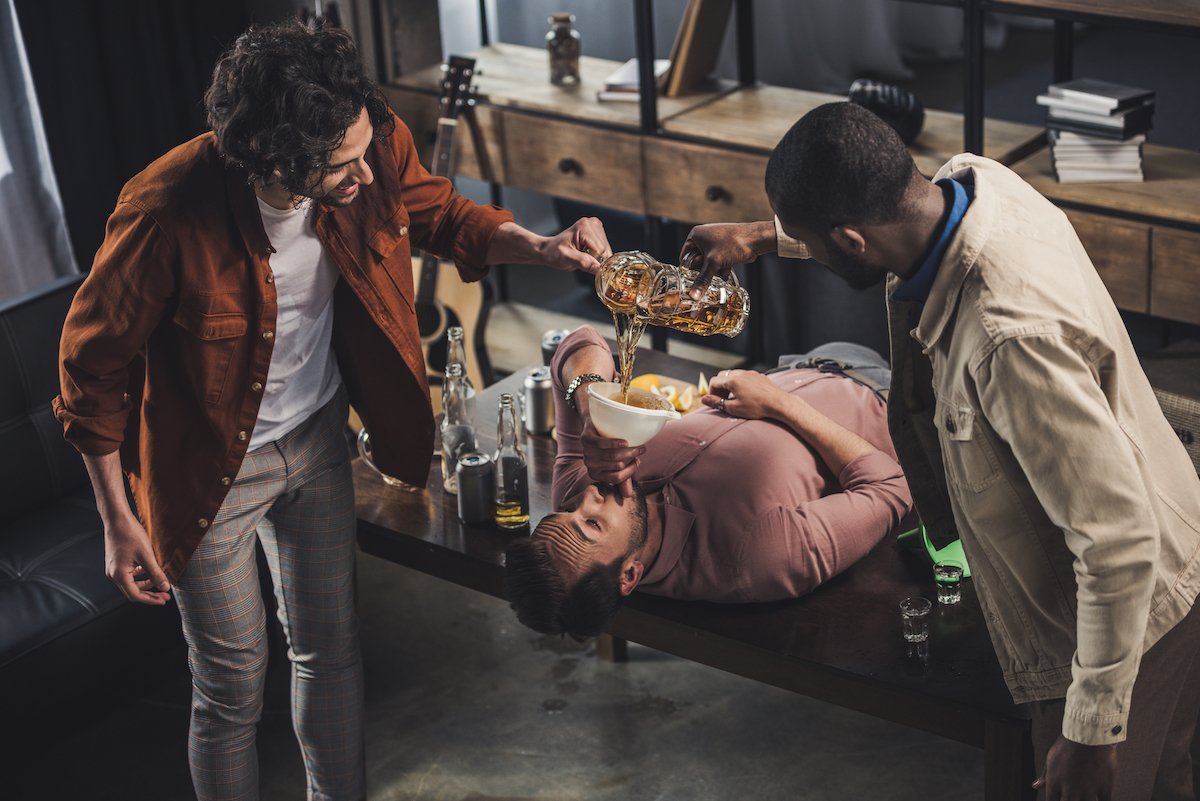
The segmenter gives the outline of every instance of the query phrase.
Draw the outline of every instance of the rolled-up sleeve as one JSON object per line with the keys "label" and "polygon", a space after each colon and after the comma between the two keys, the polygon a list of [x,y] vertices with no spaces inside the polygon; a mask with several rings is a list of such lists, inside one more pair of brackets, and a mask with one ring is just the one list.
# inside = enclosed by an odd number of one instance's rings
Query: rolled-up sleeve
{"label": "rolled-up sleeve", "polygon": [[806,244],[787,235],[784,231],[778,216],[774,216],[774,223],[777,245],[776,255],[781,258],[792,259],[804,259],[809,258],[809,252]]}
{"label": "rolled-up sleeve", "polygon": [[77,292],[65,321],[60,344],[60,395],[53,400],[54,414],[63,425],[65,439],[83,454],[102,455],[116,451],[124,440],[130,406],[129,394],[130,365],[137,359],[152,331],[162,322],[167,304],[175,290],[175,249],[151,216],[132,202],[120,202],[108,221],[105,238],[89,275]]}
{"label": "rolled-up sleeve", "polygon": [[1130,700],[1140,661],[1154,581],[1159,542],[1152,509],[1139,480],[1134,445],[1115,417],[1099,381],[1100,361],[1063,335],[1039,334],[1013,338],[1002,343],[978,372],[981,406],[990,424],[1008,444],[1051,522],[1061,529],[1073,557],[1077,586],[1077,643],[1062,729],[1064,737],[1083,744],[1111,744],[1125,739]]}
{"label": "rolled-up sleeve", "polygon": [[768,601],[800,596],[806,594],[859,561],[900,523],[911,507],[911,496],[900,466],[892,457],[880,451],[873,451],[855,459],[845,466],[838,477],[841,491],[797,506],[780,506],[766,512],[757,520],[753,534],[745,538],[737,597],[728,599],[740,601]]}
{"label": "rolled-up sleeve", "polygon": [[598,347],[611,354],[607,343],[597,331],[589,326],[581,326],[561,341],[550,364],[554,389],[557,451],[552,482],[552,502],[555,509],[561,509],[564,502],[590,483],[580,438],[584,423],[578,412],[565,402],[565,389],[574,376],[562,376],[561,369],[569,357],[585,347]]}
{"label": "rolled-up sleeve", "polygon": [[399,118],[394,117],[395,129],[391,137],[391,145],[399,170],[404,203],[409,215],[412,240],[417,247],[443,258],[452,259],[464,281],[478,281],[487,274],[487,254],[496,229],[513,219],[511,212],[489,205],[480,205],[458,194],[448,179],[432,175],[421,165],[411,132]]}

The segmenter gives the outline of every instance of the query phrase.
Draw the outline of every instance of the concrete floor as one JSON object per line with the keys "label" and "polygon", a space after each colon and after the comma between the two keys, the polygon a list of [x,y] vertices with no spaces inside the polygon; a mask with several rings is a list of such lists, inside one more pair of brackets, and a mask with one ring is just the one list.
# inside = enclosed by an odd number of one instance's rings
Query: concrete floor
{"label": "concrete floor", "polygon": [[[982,798],[982,752],[635,646],[626,664],[597,661],[592,647],[522,629],[504,603],[362,554],[359,577],[367,695],[368,780],[371,801],[505,801],[595,799],[729,800],[871,799],[880,801]],[[96,716],[81,718],[6,770],[0,795],[8,801],[112,801],[141,797],[172,801],[193,798],[185,762],[190,686],[183,663],[161,683]],[[288,713],[286,662],[273,660],[266,709],[258,732],[263,799],[303,799],[304,776]]]}

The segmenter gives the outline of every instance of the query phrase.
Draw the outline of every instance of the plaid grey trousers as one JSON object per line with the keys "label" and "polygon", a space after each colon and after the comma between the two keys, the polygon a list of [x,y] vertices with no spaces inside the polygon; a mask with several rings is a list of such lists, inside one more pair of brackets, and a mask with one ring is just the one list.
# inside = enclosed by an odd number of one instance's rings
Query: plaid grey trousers
{"label": "plaid grey trousers", "polygon": [[199,801],[253,801],[259,798],[256,725],[261,716],[268,651],[265,610],[256,569],[255,540],[261,541],[270,568],[292,668],[291,711],[306,770],[309,801],[358,801],[365,798],[362,671],[354,597],[356,523],[350,462],[342,432],[348,415],[344,390],[297,429],[247,455],[223,505],[174,589],[188,646],[193,691],[188,760]]}

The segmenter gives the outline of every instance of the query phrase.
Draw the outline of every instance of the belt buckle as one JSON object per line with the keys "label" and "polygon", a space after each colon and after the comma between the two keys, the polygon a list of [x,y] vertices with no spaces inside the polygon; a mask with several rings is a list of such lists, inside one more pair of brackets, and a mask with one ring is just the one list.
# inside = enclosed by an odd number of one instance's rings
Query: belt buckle
{"label": "belt buckle", "polygon": [[842,365],[838,361],[828,358],[822,357],[817,359],[813,360],[813,365],[820,373],[839,373],[843,372]]}

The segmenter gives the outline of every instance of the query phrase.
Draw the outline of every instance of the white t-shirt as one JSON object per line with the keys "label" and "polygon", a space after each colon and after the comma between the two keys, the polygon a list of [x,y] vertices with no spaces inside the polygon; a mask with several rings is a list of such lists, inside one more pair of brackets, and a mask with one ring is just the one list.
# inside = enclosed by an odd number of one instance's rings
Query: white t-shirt
{"label": "white t-shirt", "polygon": [[257,199],[266,234],[275,252],[269,256],[278,303],[274,343],[264,395],[249,446],[251,450],[277,440],[297,427],[334,396],[342,382],[331,345],[333,315],[333,292],[339,277],[338,270],[320,243],[313,228],[314,201],[306,200],[296,209],[279,210]]}

